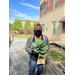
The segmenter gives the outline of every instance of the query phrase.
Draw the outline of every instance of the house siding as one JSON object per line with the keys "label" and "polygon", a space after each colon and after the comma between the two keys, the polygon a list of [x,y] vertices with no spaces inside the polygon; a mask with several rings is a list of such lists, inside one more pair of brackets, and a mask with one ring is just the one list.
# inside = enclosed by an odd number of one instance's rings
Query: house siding
{"label": "house siding", "polygon": [[42,17],[42,8],[40,6],[40,17]]}
{"label": "house siding", "polygon": [[[49,12],[50,12],[54,10],[54,0],[50,0],[49,5]],[[65,0],[58,0],[57,4],[57,8],[64,4],[65,4]],[[45,5],[46,6],[45,13],[45,14],[49,13],[47,12],[48,0],[47,1]],[[42,17],[42,8],[40,6],[40,17]]]}
{"label": "house siding", "polygon": [[58,0],[57,7],[61,6],[61,5],[65,4],[65,0]]}
{"label": "house siding", "polygon": [[50,0],[49,11],[49,12],[53,10],[54,6],[54,0]]}
{"label": "house siding", "polygon": [[[40,24],[45,24],[45,31],[42,33],[45,34],[49,39],[54,40],[59,40],[60,41],[61,40],[62,30],[62,23],[57,22],[63,17],[65,16],[63,14],[65,13],[63,11],[65,7],[65,5],[61,5],[63,6],[59,7],[45,15],[40,18]],[[54,34],[52,34],[52,22],[55,21],[56,21],[56,33]],[[48,31],[46,33],[46,27],[48,27]]]}

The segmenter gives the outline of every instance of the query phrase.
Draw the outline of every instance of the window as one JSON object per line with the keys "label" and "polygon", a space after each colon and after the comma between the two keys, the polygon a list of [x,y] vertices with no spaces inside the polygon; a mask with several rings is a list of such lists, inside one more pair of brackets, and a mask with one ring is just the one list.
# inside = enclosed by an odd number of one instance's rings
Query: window
{"label": "window", "polygon": [[52,30],[53,28],[52,33],[55,34],[55,32],[56,22],[57,21],[53,22],[53,25]]}
{"label": "window", "polygon": [[58,8],[57,7],[57,1],[59,0],[55,0],[54,5],[54,9]]}
{"label": "window", "polygon": [[42,9],[42,16],[45,15],[45,5]]}
{"label": "window", "polygon": [[44,32],[44,28],[46,28],[44,26],[46,25],[42,24],[42,32]]}

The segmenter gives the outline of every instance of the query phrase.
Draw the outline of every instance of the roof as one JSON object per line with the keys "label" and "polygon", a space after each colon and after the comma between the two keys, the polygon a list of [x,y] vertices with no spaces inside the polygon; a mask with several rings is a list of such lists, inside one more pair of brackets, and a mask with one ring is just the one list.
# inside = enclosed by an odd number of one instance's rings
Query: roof
{"label": "roof", "polygon": [[65,22],[65,16],[60,20],[58,21],[61,23]]}

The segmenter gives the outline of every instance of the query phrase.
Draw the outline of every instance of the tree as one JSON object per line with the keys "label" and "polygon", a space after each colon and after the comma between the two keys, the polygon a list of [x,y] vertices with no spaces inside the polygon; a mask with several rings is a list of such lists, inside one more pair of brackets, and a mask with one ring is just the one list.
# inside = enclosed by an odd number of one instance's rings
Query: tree
{"label": "tree", "polygon": [[33,23],[33,27],[32,29],[33,31],[35,26],[38,22],[39,21],[34,21]]}
{"label": "tree", "polygon": [[[9,19],[12,19],[13,13],[14,12],[9,12]],[[9,28],[10,30],[13,24],[9,23]]]}
{"label": "tree", "polygon": [[18,19],[15,19],[13,26],[10,28],[13,30],[17,30],[18,31],[22,30],[22,21]]}
{"label": "tree", "polygon": [[26,26],[24,28],[27,30],[31,30],[31,21],[30,20],[26,20]]}
{"label": "tree", "polygon": [[30,33],[30,30],[34,30],[34,26],[38,23],[38,21],[34,21],[33,24],[33,26],[31,26],[31,21],[30,20],[26,20],[26,27],[23,27],[28,31],[26,32]]}
{"label": "tree", "polygon": [[30,34],[31,26],[31,21],[30,20],[26,20],[26,24],[25,29],[27,30],[27,34]]}
{"label": "tree", "polygon": [[9,28],[10,30],[13,24],[9,23]]}

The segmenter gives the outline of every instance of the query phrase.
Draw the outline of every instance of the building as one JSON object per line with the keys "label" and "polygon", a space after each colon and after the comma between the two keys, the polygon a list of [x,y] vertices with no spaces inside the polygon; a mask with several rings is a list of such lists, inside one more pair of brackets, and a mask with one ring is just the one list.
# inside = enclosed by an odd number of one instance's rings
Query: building
{"label": "building", "polygon": [[12,29],[9,29],[9,35],[12,35]]}
{"label": "building", "polygon": [[40,0],[40,24],[41,24],[43,29],[42,30],[43,34],[45,34],[50,40],[54,40],[63,41],[65,42],[65,0]]}

